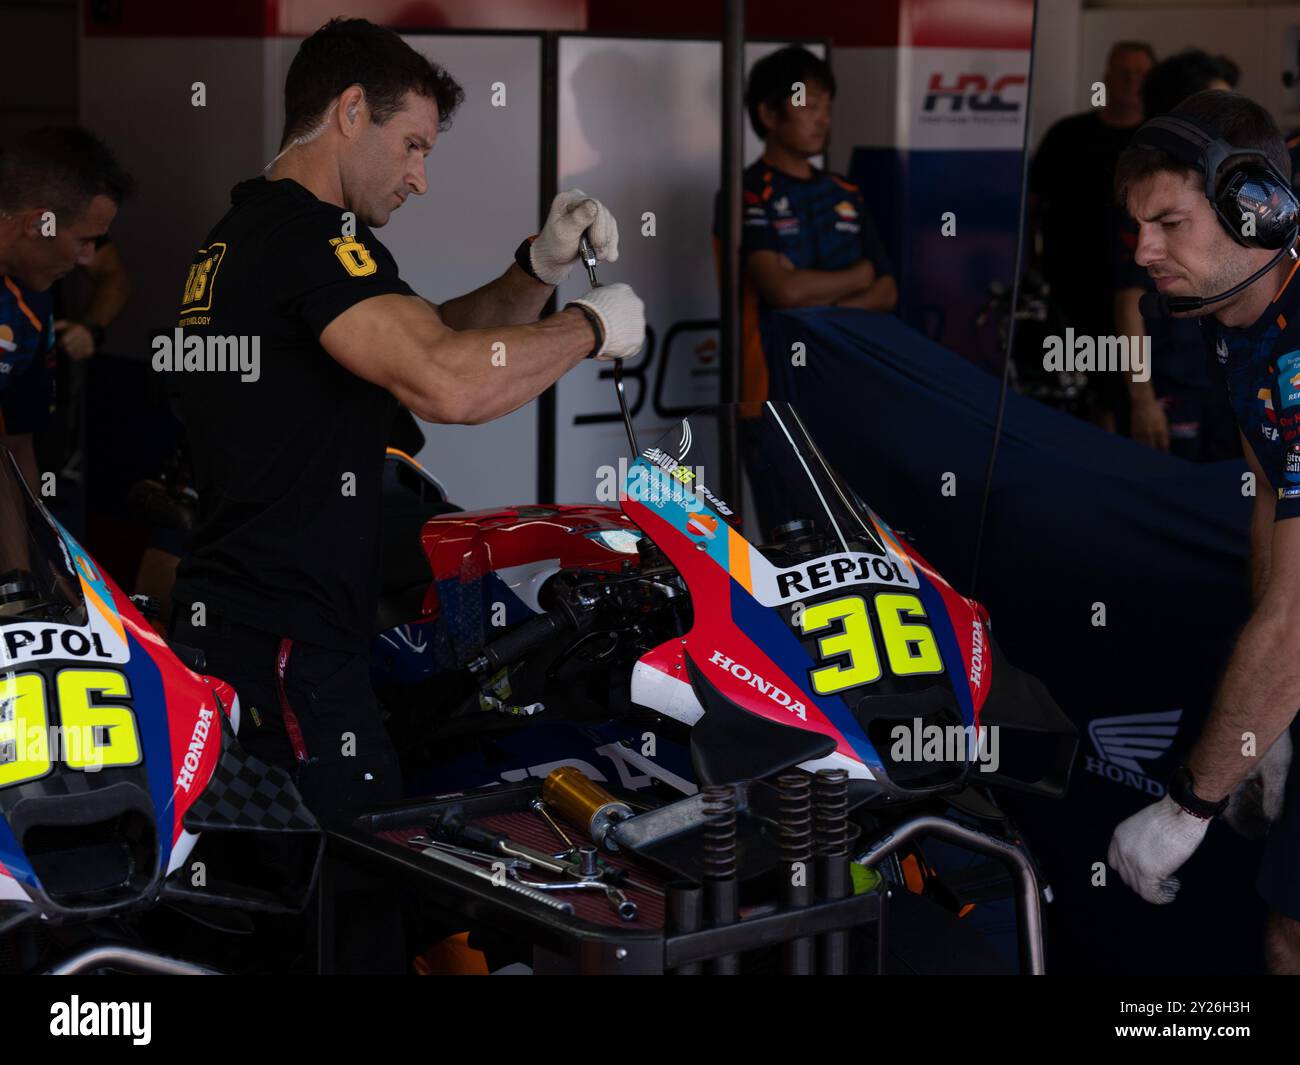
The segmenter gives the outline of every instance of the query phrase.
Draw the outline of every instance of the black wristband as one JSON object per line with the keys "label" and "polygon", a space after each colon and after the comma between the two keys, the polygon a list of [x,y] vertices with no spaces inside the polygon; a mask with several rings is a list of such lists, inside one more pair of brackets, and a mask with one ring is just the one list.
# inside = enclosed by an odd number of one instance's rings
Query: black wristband
{"label": "black wristband", "polygon": [[523,240],[517,248],[515,254],[515,263],[529,276],[535,280],[541,282],[532,265],[530,252],[533,238],[529,237]]}
{"label": "black wristband", "polygon": [[584,358],[595,358],[603,347],[605,338],[601,321],[594,311],[580,303],[575,302],[566,305],[566,309],[573,307],[579,310],[583,313],[591,327],[596,339],[595,347]]}
{"label": "black wristband", "polygon": [[1170,798],[1189,814],[1205,820],[1209,820],[1222,814],[1228,803],[1228,796],[1216,802],[1205,800],[1196,795],[1194,789],[1194,780],[1189,770],[1184,765],[1176,771],[1170,781],[1168,792]]}

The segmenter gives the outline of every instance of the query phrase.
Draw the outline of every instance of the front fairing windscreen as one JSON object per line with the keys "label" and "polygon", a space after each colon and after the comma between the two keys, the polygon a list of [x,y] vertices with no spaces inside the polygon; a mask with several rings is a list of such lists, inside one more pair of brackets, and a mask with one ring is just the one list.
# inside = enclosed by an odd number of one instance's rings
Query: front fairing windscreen
{"label": "front fairing windscreen", "polygon": [[[971,724],[973,711],[959,651],[942,596],[883,521],[830,469],[795,410],[786,403],[730,405],[688,416],[639,456],[628,470],[624,508],[680,569],[691,593],[696,617],[692,655],[696,662],[720,661],[744,682],[759,673],[747,660],[741,673],[734,668],[735,654],[715,652],[733,627],[743,635],[731,643],[761,657],[769,670],[796,686],[801,713],[794,720],[759,698],[750,705],[774,720],[833,736],[838,753],[880,769],[879,745],[889,742],[889,724],[920,708],[943,705],[951,722]],[[732,433],[741,459],[743,487],[738,501],[719,495],[715,441]]]}
{"label": "front fairing windscreen", "polygon": [[0,632],[4,626],[44,622],[80,626],[86,624],[86,608],[79,580],[65,542],[42,508],[35,502],[18,473],[10,452],[0,448]]}

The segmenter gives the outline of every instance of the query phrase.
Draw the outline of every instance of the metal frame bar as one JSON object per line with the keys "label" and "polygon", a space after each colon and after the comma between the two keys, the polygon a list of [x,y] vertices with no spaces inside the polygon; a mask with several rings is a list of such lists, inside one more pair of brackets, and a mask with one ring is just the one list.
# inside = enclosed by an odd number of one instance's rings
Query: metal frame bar
{"label": "metal frame bar", "polygon": [[921,836],[933,836],[992,858],[1007,867],[1018,887],[1016,899],[1018,939],[1022,972],[1037,975],[1045,974],[1039,883],[1031,863],[1020,850],[996,838],[933,815],[926,815],[905,822],[881,837],[855,861],[871,869],[909,843]]}
{"label": "metal frame bar", "polygon": [[124,968],[132,972],[161,975],[220,975],[217,970],[152,952],[129,947],[104,945],[87,949],[68,958],[47,970],[46,975],[62,976],[83,974],[102,967]]}

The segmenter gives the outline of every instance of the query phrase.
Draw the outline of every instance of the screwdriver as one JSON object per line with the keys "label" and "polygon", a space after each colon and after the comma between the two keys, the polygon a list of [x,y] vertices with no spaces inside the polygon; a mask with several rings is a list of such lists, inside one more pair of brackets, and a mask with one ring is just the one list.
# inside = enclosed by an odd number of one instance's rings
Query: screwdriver
{"label": "screwdriver", "polygon": [[591,287],[595,288],[600,286],[595,270],[598,260],[588,237],[588,231],[584,231],[579,241],[579,255],[588,273]]}

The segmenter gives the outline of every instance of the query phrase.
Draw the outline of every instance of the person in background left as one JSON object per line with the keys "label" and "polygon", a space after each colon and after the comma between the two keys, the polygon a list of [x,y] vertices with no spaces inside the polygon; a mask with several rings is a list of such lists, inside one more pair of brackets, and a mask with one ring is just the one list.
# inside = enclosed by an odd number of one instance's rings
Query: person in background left
{"label": "person in background left", "polygon": [[31,435],[48,422],[51,406],[51,359],[56,333],[48,290],[77,266],[88,266],[94,257],[96,242],[104,236],[134,183],[106,145],[94,135],[78,127],[52,127],[25,134],[0,153],[0,353],[0,441],[10,448],[26,481],[36,491],[39,474]]}

